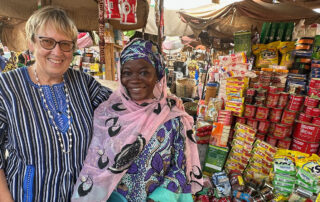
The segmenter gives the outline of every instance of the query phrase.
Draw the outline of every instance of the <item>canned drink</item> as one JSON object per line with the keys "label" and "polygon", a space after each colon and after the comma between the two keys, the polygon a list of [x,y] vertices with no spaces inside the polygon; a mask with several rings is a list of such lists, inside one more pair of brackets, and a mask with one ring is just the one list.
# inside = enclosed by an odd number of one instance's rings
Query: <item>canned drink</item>
{"label": "canned drink", "polygon": [[275,123],[275,128],[273,134],[274,137],[278,139],[284,139],[286,136],[288,132],[288,126],[283,124],[277,123],[276,125]]}
{"label": "canned drink", "polygon": [[293,138],[292,144],[291,146],[291,150],[299,151],[302,152],[310,154],[314,153],[318,153],[317,152],[319,148],[319,142],[310,142],[304,141],[300,139],[296,138]]}
{"label": "canned drink", "polygon": [[279,93],[269,93],[267,97],[266,106],[272,108],[276,107],[277,106],[280,95]]}
{"label": "canned drink", "polygon": [[283,112],[282,108],[272,108],[269,116],[270,121],[276,123],[280,122],[282,114],[282,110]]}
{"label": "canned drink", "polygon": [[258,132],[264,134],[268,133],[269,128],[270,124],[270,122],[268,121],[259,121]]}
{"label": "canned drink", "polygon": [[276,144],[277,148],[288,149],[290,148],[291,143],[292,139],[288,137],[285,138],[280,140],[278,140],[277,146]]}
{"label": "canned drink", "polygon": [[304,113],[300,113],[298,120],[304,122],[306,122],[310,123],[312,118],[312,117],[307,115]]}
{"label": "canned drink", "polygon": [[286,105],[288,101],[289,95],[289,93],[281,92],[279,96],[278,107],[279,108],[284,108]]}
{"label": "canned drink", "polygon": [[306,107],[305,110],[305,114],[312,117],[319,117],[320,115],[320,108]]}
{"label": "canned drink", "polygon": [[256,113],[256,119],[261,120],[267,120],[269,112],[269,108],[260,106],[258,108],[257,106]]}
{"label": "canned drink", "polygon": [[265,134],[259,133],[257,133],[256,136],[256,138],[262,141],[266,140],[265,139]]}
{"label": "canned drink", "polygon": [[246,107],[245,108],[244,117],[249,118],[253,118],[255,115],[256,111],[256,107],[254,105],[250,105],[248,104],[244,106]]}
{"label": "canned drink", "polygon": [[320,126],[320,117],[315,117],[313,118],[312,119],[312,124],[314,124],[318,126]]}
{"label": "canned drink", "polygon": [[276,146],[278,139],[276,138],[272,135],[268,135],[266,138],[266,142],[273,146]]}
{"label": "canned drink", "polygon": [[243,123],[241,124],[246,124],[246,120],[248,120],[244,117],[237,117],[236,120],[236,122]]}
{"label": "canned drink", "polygon": [[281,121],[282,124],[290,125],[290,126],[294,124],[292,123],[294,123],[297,112],[293,111],[290,111],[286,109],[287,110],[284,110]]}
{"label": "canned drink", "polygon": [[310,123],[302,122],[297,121],[294,128],[293,137],[296,138],[300,139],[304,141],[311,142],[320,142],[320,127]]}
{"label": "canned drink", "polygon": [[306,97],[304,103],[305,106],[310,107],[315,107],[313,108],[318,107],[319,101],[319,100],[314,98],[308,97]]}
{"label": "canned drink", "polygon": [[253,118],[248,118],[247,121],[247,125],[253,128],[253,129],[257,129],[258,127],[258,120],[252,119]]}
{"label": "canned drink", "polygon": [[299,95],[291,95],[289,101],[287,108],[288,109],[292,111],[299,111],[303,103],[304,97]]}

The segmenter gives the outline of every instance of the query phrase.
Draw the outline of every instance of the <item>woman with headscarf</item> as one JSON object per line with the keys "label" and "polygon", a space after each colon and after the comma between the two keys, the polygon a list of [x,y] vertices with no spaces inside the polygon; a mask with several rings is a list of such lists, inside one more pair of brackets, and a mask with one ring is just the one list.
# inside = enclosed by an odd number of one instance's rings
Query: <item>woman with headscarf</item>
{"label": "woman with headscarf", "polygon": [[193,201],[191,194],[201,190],[202,176],[199,163],[197,147],[195,143],[192,131],[193,119],[184,111],[177,108],[174,101],[167,97],[163,60],[158,47],[151,41],[140,39],[135,39],[124,48],[120,58],[121,66],[118,70],[120,88],[111,95],[108,101],[104,102],[95,110],[93,138],[82,170],[75,186],[72,201],[144,201],[148,200],[161,201]]}

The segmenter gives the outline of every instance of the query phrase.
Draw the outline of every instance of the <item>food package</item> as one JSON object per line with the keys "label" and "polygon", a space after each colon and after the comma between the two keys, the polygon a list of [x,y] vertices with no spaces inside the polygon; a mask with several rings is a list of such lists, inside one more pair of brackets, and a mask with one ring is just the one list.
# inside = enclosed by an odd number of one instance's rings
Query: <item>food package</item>
{"label": "food package", "polygon": [[281,42],[279,46],[279,50],[282,55],[281,59],[280,66],[286,66],[288,69],[291,68],[294,60],[292,53],[295,48],[295,42],[288,41],[286,42]]}
{"label": "food package", "polygon": [[207,121],[216,122],[218,117],[218,113],[221,109],[222,108],[222,104],[223,104],[221,99],[217,98],[210,98],[206,112],[205,119]]}
{"label": "food package", "polygon": [[226,147],[229,138],[231,127],[232,126],[228,126],[221,124],[223,123],[213,123],[214,126],[212,131],[210,141],[209,143],[212,145],[223,147]]}
{"label": "food package", "polygon": [[106,6],[105,11],[106,11],[105,13],[105,17],[108,19],[116,19],[120,20],[121,19],[119,5],[119,0],[105,0],[105,8]]}
{"label": "food package", "polygon": [[278,47],[280,42],[278,41],[267,44],[257,44],[252,46],[254,56],[255,54],[256,56],[256,67],[261,68],[265,67],[268,68],[270,64],[271,65],[278,65],[279,58],[278,53]]}
{"label": "food package", "polygon": [[121,14],[121,23],[124,24],[135,24],[137,23],[136,14],[137,0],[120,0]]}
{"label": "food package", "polygon": [[220,147],[212,145],[209,144],[206,155],[205,162],[203,168],[203,173],[208,176],[211,176],[213,173],[217,172],[222,171],[223,167],[224,167],[227,156],[229,151],[227,147]]}

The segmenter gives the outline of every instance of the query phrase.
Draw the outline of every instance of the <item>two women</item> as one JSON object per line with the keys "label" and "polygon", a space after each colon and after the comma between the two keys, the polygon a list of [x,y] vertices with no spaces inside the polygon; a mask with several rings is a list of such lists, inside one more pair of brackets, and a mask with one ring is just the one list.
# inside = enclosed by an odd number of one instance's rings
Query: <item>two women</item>
{"label": "two women", "polygon": [[94,114],[94,135],[84,165],[74,189],[73,201],[106,201],[110,196],[120,198],[124,201],[144,201],[148,199],[156,201],[192,201],[191,193],[201,190],[202,178],[198,157],[197,147],[193,138],[192,130],[193,118],[175,106],[175,101],[168,98],[166,92],[167,88],[162,57],[157,46],[150,41],[135,39],[124,49],[121,55],[121,68],[119,74],[120,88],[111,95],[109,99],[98,107]]}

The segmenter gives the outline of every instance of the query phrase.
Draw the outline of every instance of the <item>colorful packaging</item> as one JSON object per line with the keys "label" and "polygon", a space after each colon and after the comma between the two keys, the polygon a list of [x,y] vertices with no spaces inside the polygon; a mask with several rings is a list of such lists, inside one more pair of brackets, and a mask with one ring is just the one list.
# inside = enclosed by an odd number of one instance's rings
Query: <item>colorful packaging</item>
{"label": "colorful packaging", "polygon": [[211,174],[217,172],[222,171],[223,168],[228,154],[228,148],[224,147],[220,147],[212,145],[209,145],[206,156],[205,161],[205,163],[203,167],[203,173],[208,176],[209,176],[213,175]]}
{"label": "colorful packaging", "polygon": [[121,14],[121,23],[124,24],[135,24],[137,23],[136,14],[137,1],[135,0],[120,0]]}
{"label": "colorful packaging", "polygon": [[268,44],[261,44],[253,45],[252,50],[253,48],[253,54],[255,54],[257,58],[256,61],[256,67],[260,68],[264,68],[264,67],[268,68],[270,64],[271,65],[278,65],[278,59],[279,61],[278,54],[278,47],[280,42],[278,40],[277,42],[273,42]]}
{"label": "colorful packaging", "polygon": [[279,50],[282,55],[281,59],[280,66],[286,66],[288,69],[291,68],[294,60],[293,60],[294,58],[292,53],[295,48],[295,42],[287,41],[285,42],[281,42],[278,48],[279,48]]}
{"label": "colorful packaging", "polygon": [[105,7],[106,5],[105,12],[106,10],[105,17],[108,19],[116,19],[120,20],[121,19],[119,7],[119,0],[105,0]]}

